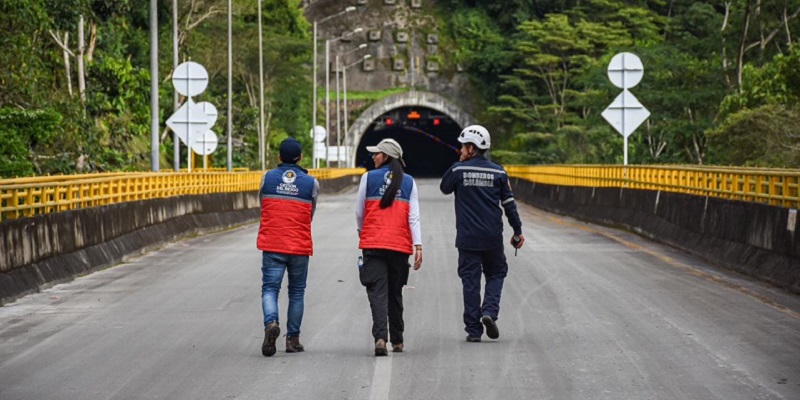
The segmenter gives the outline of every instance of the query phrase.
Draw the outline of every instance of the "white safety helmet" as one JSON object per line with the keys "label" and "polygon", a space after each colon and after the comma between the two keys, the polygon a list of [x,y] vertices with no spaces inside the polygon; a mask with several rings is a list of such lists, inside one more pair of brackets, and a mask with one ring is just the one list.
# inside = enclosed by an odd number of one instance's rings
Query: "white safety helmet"
{"label": "white safety helmet", "polygon": [[490,148],[491,142],[488,130],[482,126],[478,125],[472,125],[463,129],[460,134],[458,140],[461,143],[472,143],[480,149],[486,150]]}

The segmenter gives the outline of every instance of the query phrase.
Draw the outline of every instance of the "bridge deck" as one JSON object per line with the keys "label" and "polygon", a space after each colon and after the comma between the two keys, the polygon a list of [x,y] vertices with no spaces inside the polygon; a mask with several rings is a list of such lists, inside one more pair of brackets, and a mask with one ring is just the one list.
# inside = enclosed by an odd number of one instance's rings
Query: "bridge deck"
{"label": "bridge deck", "polygon": [[[273,358],[261,357],[260,254],[255,248],[255,225],[175,243],[126,263],[26,297],[0,309],[0,397],[4,399],[252,399],[275,398],[316,399],[702,399],[800,398],[800,299],[742,277],[714,269],[696,259],[632,235],[587,224],[520,206],[528,242],[516,258],[508,251],[510,267],[499,322],[501,339],[474,344],[463,341],[460,283],[457,276],[452,198],[438,194],[437,181],[420,181],[425,260],[421,271],[412,272],[405,295],[407,352],[376,359],[372,354],[368,303],[356,273],[357,242],[353,214],[354,193],[323,197],[314,222],[315,254],[311,261],[302,340],[308,350],[302,354],[285,354],[282,342]],[[281,300],[282,318],[287,304],[284,289]]]}

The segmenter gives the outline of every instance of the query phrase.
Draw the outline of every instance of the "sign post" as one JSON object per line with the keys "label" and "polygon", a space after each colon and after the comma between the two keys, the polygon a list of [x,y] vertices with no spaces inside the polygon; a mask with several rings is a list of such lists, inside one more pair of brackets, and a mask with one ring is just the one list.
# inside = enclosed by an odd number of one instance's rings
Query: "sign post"
{"label": "sign post", "polygon": [[[327,132],[325,128],[321,126],[317,125],[310,133],[314,143],[312,151],[312,168],[316,169],[319,168],[319,164],[318,160],[321,159],[323,154],[325,154],[324,145],[325,140],[327,136]],[[323,144],[323,149],[321,152],[318,150],[319,144]]]}
{"label": "sign post", "polygon": [[602,115],[624,138],[624,165],[628,166],[628,137],[650,116],[649,112],[628,89],[634,87],[641,81],[643,74],[643,66],[639,57],[632,53],[619,53],[613,57],[608,67],[608,75],[611,82],[624,91],[618,95],[609,107],[603,111]]}
{"label": "sign post", "polygon": [[172,78],[173,84],[177,92],[187,97],[186,101],[167,121],[167,125],[187,147],[187,170],[191,173],[192,165],[192,152],[203,155],[204,170],[206,167],[206,156],[212,153],[217,147],[218,140],[211,128],[217,120],[218,112],[215,106],[208,102],[196,103],[190,98],[203,92],[208,84],[208,75],[206,69],[200,64],[193,62],[186,62],[176,68]]}

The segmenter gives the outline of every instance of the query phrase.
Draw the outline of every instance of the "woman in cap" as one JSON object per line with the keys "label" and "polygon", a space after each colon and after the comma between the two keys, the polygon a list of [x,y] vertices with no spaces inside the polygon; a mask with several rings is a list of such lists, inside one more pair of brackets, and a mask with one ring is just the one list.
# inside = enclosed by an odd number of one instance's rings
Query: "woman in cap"
{"label": "woman in cap", "polygon": [[410,255],[414,254],[414,269],[418,270],[422,263],[422,249],[418,197],[416,183],[412,177],[404,173],[401,145],[392,139],[384,139],[376,146],[367,146],[377,168],[364,174],[361,179],[356,206],[356,217],[360,240],[359,247],[362,251],[363,263],[359,261],[359,278],[366,289],[372,313],[373,322],[372,333],[375,340],[375,356],[387,356],[386,343],[390,338],[394,352],[402,352],[404,348],[403,334],[404,330],[402,290],[408,279],[410,266],[408,261]]}

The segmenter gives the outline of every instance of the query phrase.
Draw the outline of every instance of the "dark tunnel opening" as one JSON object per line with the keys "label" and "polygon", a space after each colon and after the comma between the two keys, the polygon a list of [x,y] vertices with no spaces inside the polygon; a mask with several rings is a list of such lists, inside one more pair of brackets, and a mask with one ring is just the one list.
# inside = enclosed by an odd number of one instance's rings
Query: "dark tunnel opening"
{"label": "dark tunnel opening", "polygon": [[403,149],[406,172],[415,177],[441,177],[444,173],[459,157],[458,151],[460,144],[457,140],[461,127],[449,117],[431,109],[420,107],[406,107],[393,110],[372,122],[362,137],[356,152],[356,166],[373,169],[374,165],[366,147],[375,145],[385,138],[396,139]]}

